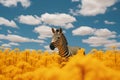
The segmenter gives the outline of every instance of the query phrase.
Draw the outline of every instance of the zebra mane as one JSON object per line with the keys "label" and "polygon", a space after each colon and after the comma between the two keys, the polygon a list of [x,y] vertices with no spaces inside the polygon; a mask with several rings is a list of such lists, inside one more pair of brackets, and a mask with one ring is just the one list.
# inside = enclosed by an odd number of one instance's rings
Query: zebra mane
{"label": "zebra mane", "polygon": [[67,46],[68,44],[67,40],[63,33],[62,34],[63,39],[66,43]]}

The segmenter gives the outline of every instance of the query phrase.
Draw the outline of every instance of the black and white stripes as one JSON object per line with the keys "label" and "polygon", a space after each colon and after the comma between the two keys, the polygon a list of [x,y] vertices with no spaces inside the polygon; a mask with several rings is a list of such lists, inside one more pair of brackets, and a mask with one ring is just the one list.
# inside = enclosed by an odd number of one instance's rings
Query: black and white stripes
{"label": "black and white stripes", "polygon": [[62,34],[62,29],[61,28],[56,30],[55,30],[52,28],[53,35],[52,40],[50,45],[50,49],[54,50],[54,48],[58,48],[59,52],[59,55],[62,57],[68,57],[73,55],[76,54],[79,49],[82,49],[79,47],[74,47],[68,46],[67,40],[66,39],[63,33]]}

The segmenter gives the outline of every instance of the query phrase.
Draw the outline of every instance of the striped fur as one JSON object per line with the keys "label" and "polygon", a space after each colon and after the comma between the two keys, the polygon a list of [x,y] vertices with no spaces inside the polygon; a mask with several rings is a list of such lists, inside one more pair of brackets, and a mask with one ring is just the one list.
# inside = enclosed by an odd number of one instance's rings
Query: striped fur
{"label": "striped fur", "polygon": [[53,35],[52,40],[50,46],[51,49],[54,50],[54,48],[58,48],[59,52],[59,55],[62,57],[68,57],[73,55],[76,54],[79,49],[82,49],[79,47],[74,47],[68,46],[68,43],[63,33],[62,34],[62,29],[61,28],[56,30],[55,30],[52,28]]}

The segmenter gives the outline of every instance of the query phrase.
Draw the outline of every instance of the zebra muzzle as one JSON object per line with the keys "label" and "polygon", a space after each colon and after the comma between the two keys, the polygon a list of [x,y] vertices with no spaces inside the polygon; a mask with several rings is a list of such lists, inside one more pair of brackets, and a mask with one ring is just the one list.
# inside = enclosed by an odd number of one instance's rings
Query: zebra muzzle
{"label": "zebra muzzle", "polygon": [[53,50],[55,49],[55,47],[53,43],[50,44],[50,49]]}

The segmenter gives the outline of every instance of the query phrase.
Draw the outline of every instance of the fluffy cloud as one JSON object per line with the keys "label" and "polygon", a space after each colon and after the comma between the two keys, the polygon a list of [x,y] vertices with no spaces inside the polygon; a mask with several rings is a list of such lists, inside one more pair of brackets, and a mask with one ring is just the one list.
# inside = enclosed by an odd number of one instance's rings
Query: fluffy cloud
{"label": "fluffy cloud", "polygon": [[95,36],[102,37],[111,38],[115,38],[116,36],[116,32],[115,31],[111,31],[105,28],[103,29],[97,29],[94,34]]}
{"label": "fluffy cloud", "polygon": [[19,46],[19,44],[14,42],[11,42],[9,43],[10,45]]}
{"label": "fluffy cloud", "polygon": [[11,42],[7,44],[3,44],[0,46],[6,47],[4,48],[9,48],[13,46],[19,46],[19,44],[17,43]]}
{"label": "fluffy cloud", "polygon": [[79,9],[73,12],[79,14],[86,16],[94,16],[100,14],[104,14],[106,12],[107,8],[113,5],[118,1],[116,0],[80,0],[81,2],[81,7],[79,7]]}
{"label": "fluffy cloud", "polygon": [[73,27],[72,22],[75,22],[76,20],[74,17],[68,14],[63,13],[59,13],[53,14],[46,13],[42,15],[41,16],[41,20],[45,23],[51,25],[58,26],[62,26],[60,27],[64,26],[64,28],[69,29],[67,28],[72,28]]}
{"label": "fluffy cloud", "polygon": [[106,47],[111,46],[115,46],[120,47],[119,43],[120,45],[120,43],[115,40],[114,38],[118,37],[116,36],[116,32],[114,31],[110,31],[109,29],[105,28],[98,29],[89,27],[87,26],[82,26],[72,31],[73,35],[80,36],[88,35],[91,36],[87,38],[89,39],[83,39],[82,42],[85,43],[86,43],[93,47],[97,47],[102,46],[106,48]]}
{"label": "fluffy cloud", "polygon": [[72,23],[76,21],[76,19],[74,17],[64,13],[58,13],[54,14],[44,13],[46,14],[42,14],[41,17],[39,17],[35,15],[34,16],[30,15],[22,15],[17,18],[17,20],[21,23],[31,25],[38,25],[42,23],[44,24],[56,26],[60,26],[67,29],[74,27]]}
{"label": "fluffy cloud", "polygon": [[13,20],[10,21],[2,17],[0,17],[0,25],[3,25],[8,26],[14,28],[18,28],[16,24]]}
{"label": "fluffy cloud", "polygon": [[80,27],[72,31],[73,35],[83,36],[86,35],[92,35],[100,37],[113,38],[117,37],[116,36],[116,32],[115,31],[111,31],[106,28],[104,28],[98,29],[87,26],[80,26]]}
{"label": "fluffy cloud", "polygon": [[82,26],[72,31],[73,35],[81,35],[81,36],[93,34],[93,33],[95,29],[92,28],[87,26]]}
{"label": "fluffy cloud", "polygon": [[2,44],[1,46],[6,48],[10,48],[12,46],[8,44]]}
{"label": "fluffy cloud", "polygon": [[7,40],[13,42],[30,42],[43,43],[45,41],[40,40],[32,39],[24,37],[17,35],[12,35],[10,34],[6,35],[0,34],[0,39]]}
{"label": "fluffy cloud", "polygon": [[83,39],[82,42],[85,43],[90,44],[90,46],[96,47],[105,45],[109,44],[114,43],[117,41],[115,40],[110,40],[106,38],[102,37],[95,36],[91,36],[93,37],[89,37],[88,39]]}
{"label": "fluffy cloud", "polygon": [[17,6],[17,3],[21,3],[22,7],[26,7],[25,8],[29,7],[31,3],[30,0],[0,0],[0,4],[2,4],[4,6],[8,7]]}
{"label": "fluffy cloud", "polygon": [[107,49],[111,47],[112,46],[117,46],[115,47],[120,48],[120,42],[119,42],[114,39],[107,38],[95,36],[92,36],[87,39],[83,39],[82,42],[85,43],[89,44],[91,47],[96,47],[103,46],[105,50],[106,49]]}
{"label": "fluffy cloud", "polygon": [[31,25],[37,25],[41,23],[41,21],[40,17],[39,17],[35,15],[34,16],[30,15],[22,15],[18,17],[18,21],[21,23]]}
{"label": "fluffy cloud", "polygon": [[110,24],[111,25],[115,24],[115,22],[111,22],[106,20],[103,22],[106,24]]}
{"label": "fluffy cloud", "polygon": [[43,39],[50,38],[52,34],[51,28],[48,26],[43,25],[41,26],[35,27],[34,32],[39,33],[39,34],[38,38]]}

